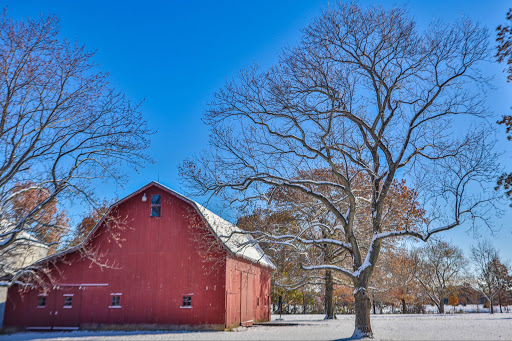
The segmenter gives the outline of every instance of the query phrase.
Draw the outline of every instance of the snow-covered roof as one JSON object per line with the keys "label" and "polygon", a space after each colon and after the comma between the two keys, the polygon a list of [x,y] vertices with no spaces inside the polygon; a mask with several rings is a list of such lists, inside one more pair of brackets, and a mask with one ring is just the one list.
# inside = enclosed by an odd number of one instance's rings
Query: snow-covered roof
{"label": "snow-covered roof", "polygon": [[195,205],[208,224],[209,224],[213,231],[226,247],[234,254],[250,261],[256,262],[264,266],[274,269],[276,269],[275,265],[270,260],[260,247],[255,239],[251,235],[244,233],[243,230],[210,211],[198,203],[194,202]]}
{"label": "snow-covered roof", "polygon": [[46,244],[45,244],[35,237],[26,231],[23,231],[19,233],[16,239],[22,241],[20,240],[24,240],[29,244],[39,247],[48,249],[50,247]]}
{"label": "snow-covered roof", "polygon": [[[23,243],[27,245],[32,245],[43,248],[50,248],[46,244],[42,242],[26,230],[23,230],[17,233],[16,239],[17,243]],[[4,236],[0,238],[0,245],[1,245],[10,240],[11,235],[16,232],[15,228],[16,226],[15,222],[10,222],[5,219],[0,219],[0,234]]]}

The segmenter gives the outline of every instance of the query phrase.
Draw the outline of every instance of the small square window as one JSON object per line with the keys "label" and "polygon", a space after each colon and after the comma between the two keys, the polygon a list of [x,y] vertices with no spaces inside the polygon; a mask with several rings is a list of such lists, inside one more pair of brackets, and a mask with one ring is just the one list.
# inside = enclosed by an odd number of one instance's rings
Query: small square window
{"label": "small square window", "polygon": [[122,306],[120,304],[120,296],[112,296],[112,300],[111,305],[113,307],[118,307]]}
{"label": "small square window", "polygon": [[72,298],[74,297],[70,296],[65,296],[64,299],[64,307],[72,307]]}
{"label": "small square window", "polygon": [[38,305],[36,306],[41,307],[45,307],[46,305],[46,296],[38,296]]}
{"label": "small square window", "polygon": [[162,196],[154,194],[156,195],[152,195],[151,208],[151,216],[154,217],[160,217],[161,215],[161,197]]}
{"label": "small square window", "polygon": [[192,306],[191,302],[192,300],[192,296],[183,296],[183,305],[181,306],[186,307],[190,307]]}

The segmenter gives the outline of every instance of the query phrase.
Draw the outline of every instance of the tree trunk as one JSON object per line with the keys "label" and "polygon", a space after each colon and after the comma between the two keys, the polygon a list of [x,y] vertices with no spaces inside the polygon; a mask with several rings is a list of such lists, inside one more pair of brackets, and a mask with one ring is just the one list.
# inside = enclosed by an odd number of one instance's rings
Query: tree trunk
{"label": "tree trunk", "polygon": [[490,313],[493,314],[494,314],[493,301],[492,299],[489,299],[490,307]]}
{"label": "tree trunk", "polygon": [[325,304],[326,315],[324,319],[334,319],[336,318],[334,314],[333,294],[334,288],[332,275],[331,270],[326,270],[325,285],[326,285]]}
{"label": "tree trunk", "polygon": [[499,304],[500,308],[500,313],[503,313],[502,308],[501,291],[498,295]]}
{"label": "tree trunk", "polygon": [[305,291],[302,291],[303,301],[303,308],[302,313],[305,314],[306,314],[306,296],[304,292]]}
{"label": "tree trunk", "polygon": [[407,314],[407,307],[405,299],[401,299],[402,305],[402,312],[403,314]]}
{"label": "tree trunk", "polygon": [[353,333],[352,338],[373,338],[373,333],[371,327],[370,319],[371,301],[368,296],[366,288],[358,287],[354,295],[355,299],[355,313],[356,317],[354,335]]}
{"label": "tree trunk", "polygon": [[376,301],[374,298],[373,302],[372,307],[373,305],[373,314],[376,315],[377,314],[376,311]]}
{"label": "tree trunk", "polygon": [[445,312],[445,308],[444,297],[441,297],[440,299],[439,308],[438,306],[439,310],[439,314],[444,314]]}

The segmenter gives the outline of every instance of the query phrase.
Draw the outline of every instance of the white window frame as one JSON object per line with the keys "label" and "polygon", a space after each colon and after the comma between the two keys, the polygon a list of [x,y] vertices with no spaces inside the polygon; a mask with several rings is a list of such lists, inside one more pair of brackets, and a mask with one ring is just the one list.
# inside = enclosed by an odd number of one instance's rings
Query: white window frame
{"label": "white window frame", "polygon": [[38,306],[37,304],[36,308],[41,308],[39,309],[45,308],[47,307],[46,302],[46,298],[45,301],[45,305],[43,306],[39,305],[39,297],[46,297],[47,299],[48,295],[46,294],[40,294],[36,297],[38,297]]}
{"label": "white window frame", "polygon": [[182,294],[182,301],[181,301],[183,304],[183,298],[186,297],[190,297],[190,305],[188,306],[180,306],[181,309],[191,309],[193,308],[192,303],[192,301],[193,293],[189,293],[187,294]]}
{"label": "white window frame", "polygon": [[[63,295],[64,299],[64,303],[63,308],[67,309],[71,309],[73,306],[73,298],[74,294],[65,294]],[[67,306],[65,305],[66,303],[66,297],[71,297],[71,305]]]}
{"label": "white window frame", "polygon": [[[122,305],[119,305],[115,306],[111,305],[107,308],[114,309],[118,309],[122,308]],[[112,296],[119,296],[119,297],[123,295],[122,293],[112,293],[110,294],[111,298],[111,304],[112,302]],[[120,297],[119,300],[120,302]]]}

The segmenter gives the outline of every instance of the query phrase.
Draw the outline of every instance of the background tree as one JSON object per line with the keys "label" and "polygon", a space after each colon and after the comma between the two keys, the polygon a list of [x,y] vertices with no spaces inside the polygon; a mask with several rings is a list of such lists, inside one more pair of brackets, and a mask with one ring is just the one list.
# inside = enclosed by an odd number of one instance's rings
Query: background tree
{"label": "background tree", "polygon": [[501,292],[503,292],[507,286],[508,268],[501,262],[498,251],[493,247],[489,241],[485,240],[480,242],[479,242],[477,246],[471,248],[471,258],[474,264],[476,273],[475,276],[475,283],[474,287],[482,293],[489,303],[491,315],[494,313],[495,298],[499,298]]}
{"label": "background tree", "polygon": [[496,28],[497,34],[496,40],[498,44],[497,49],[496,57],[499,63],[507,63],[507,69],[505,70],[508,74],[508,82],[512,81],[512,30],[511,26],[512,22],[512,8],[506,13],[506,19],[509,25],[500,25]]}
{"label": "background tree", "polygon": [[111,205],[115,200],[111,201],[104,199],[102,203],[97,206],[99,207],[91,207],[91,210],[69,234],[67,238],[63,243],[61,248],[64,249],[70,248],[76,246],[80,243],[85,239],[107,211]]}
{"label": "background tree", "polygon": [[[465,18],[452,25],[436,22],[421,33],[403,8],[384,9],[377,6],[364,9],[355,4],[336,3],[328,8],[305,29],[301,41],[294,47],[283,51],[274,67],[262,70],[255,66],[243,71],[216,93],[207,110],[205,121],[211,128],[210,149],[194,159],[185,161],[180,169],[191,195],[217,194],[233,204],[252,202],[256,207],[275,198],[273,193],[295,192],[308,197],[313,206],[328,211],[332,218],[323,228],[329,236],[323,242],[350,254],[350,266],[321,263],[307,269],[335,271],[349,280],[354,288],[355,310],[356,315],[354,337],[371,337],[369,285],[380,255],[382,244],[386,239],[410,236],[426,241],[434,234],[454,228],[467,220],[475,222],[485,218],[494,197],[481,191],[494,175],[495,159],[487,139],[489,135],[478,118],[484,116],[483,95],[472,85],[485,86],[486,80],[478,72],[477,63],[489,57],[488,31]],[[421,201],[430,209],[429,220],[417,231],[409,230],[407,225],[389,226],[383,224],[385,206],[393,181],[407,176],[414,180],[415,187],[421,185]],[[370,199],[362,204],[355,185],[362,173],[370,180]],[[365,219],[371,223],[370,231],[359,231],[357,213],[363,204],[369,206]],[[326,169],[330,176],[320,180],[309,177],[314,169]],[[296,235],[281,242],[297,240]],[[460,126],[468,127],[461,133]]]}
{"label": "background tree", "polygon": [[[278,267],[273,276],[273,286],[278,288],[278,296],[283,294],[284,290],[297,291],[307,289],[323,287],[321,291],[317,290],[317,295],[324,292],[325,314],[325,319],[335,319],[335,306],[334,299],[335,283],[340,283],[340,279],[335,277],[331,270],[319,271],[306,270],[300,265],[305,261],[309,263],[309,260],[318,258],[324,260],[329,259],[330,263],[343,261],[344,253],[321,241],[323,235],[321,229],[316,229],[313,237],[310,233],[305,234],[300,240],[297,247],[290,250],[286,246],[289,242],[270,241],[261,245],[268,255],[272,257],[274,264]],[[303,229],[304,223],[303,218],[307,217],[308,222],[311,218],[319,218],[322,214],[321,210],[312,212],[307,205],[297,206],[295,211],[291,211],[289,204],[283,200],[279,200],[280,204],[261,210],[256,210],[252,215],[239,218],[237,225],[248,231],[263,231],[270,234],[278,230],[284,235],[295,235],[297,231]],[[302,210],[309,210],[307,214]]]}
{"label": "background tree", "polygon": [[[323,286],[325,294],[326,314],[325,319],[335,319],[335,309],[334,294],[336,285],[351,286],[349,282],[332,269],[315,268],[319,264],[328,264],[345,267],[350,266],[348,262],[350,255],[344,248],[337,247],[329,243],[331,236],[326,227],[334,224],[333,218],[329,211],[311,201],[309,197],[293,191],[281,190],[276,190],[273,201],[263,209],[259,209],[249,216],[242,217],[237,224],[245,230],[264,232],[268,235],[276,235],[277,230],[282,237],[278,238],[269,238],[263,246],[267,254],[273,258],[278,270],[273,278],[274,285],[294,290],[305,285]],[[425,211],[418,206],[417,194],[414,190],[407,187],[405,181],[400,182],[396,181],[392,184],[383,216],[383,226],[406,226],[411,230],[416,230],[419,223],[426,221],[423,215]],[[370,207],[370,181],[361,174],[358,181],[354,181],[354,187],[357,185],[358,199],[361,203],[357,216],[357,234],[360,238],[362,247],[369,248],[371,240],[364,241],[364,237],[372,228],[371,223],[368,219]],[[328,178],[329,173],[326,169],[311,170],[310,178],[319,180]],[[399,242],[387,243],[383,247],[391,253],[405,250]],[[294,244],[294,248],[289,250],[290,243]],[[298,235],[302,238],[289,238]],[[337,179],[329,179],[335,183]]]}
{"label": "background tree", "polygon": [[502,260],[498,257],[493,259],[492,263],[492,268],[495,273],[497,279],[498,285],[498,292],[497,297],[500,308],[500,312],[503,313],[502,307],[504,302],[508,303],[510,296],[510,291],[512,287],[512,277],[510,274],[510,267],[506,264],[504,264]]}
{"label": "background tree", "polygon": [[[509,25],[499,25],[497,28],[497,36],[496,41],[498,42],[496,57],[499,63],[506,63],[507,67],[506,71],[508,74],[507,79],[508,83],[512,81],[512,25],[511,27],[512,19],[512,8],[507,12],[506,19]],[[507,196],[512,198],[512,173],[504,173],[499,178],[497,184],[498,185],[496,189],[503,187]],[[509,134],[512,132],[512,115],[504,115],[502,120],[498,121],[498,124],[502,124],[506,127],[507,139],[512,141],[512,135]]]}
{"label": "background tree", "polygon": [[335,286],[334,295],[335,299],[336,297],[335,304],[337,313],[348,314],[354,314],[354,304],[355,302],[353,294],[353,288],[348,285],[339,284]]}
{"label": "background tree", "polygon": [[[108,81],[108,74],[101,72],[93,59],[93,54],[77,43],[64,40],[58,34],[58,20],[54,17],[21,20],[17,21],[8,17],[5,11],[0,17],[0,217],[2,224],[0,235],[0,250],[8,250],[21,233],[36,236],[44,225],[44,236],[56,236],[61,233],[64,216],[42,225],[33,223],[51,212],[56,207],[95,205],[94,187],[103,182],[112,181],[122,184],[126,179],[123,169],[128,165],[136,169],[149,159],[144,151],[149,145],[148,130],[136,104],[132,104],[124,95],[111,87]],[[15,274],[12,280],[21,280],[22,276],[33,274],[36,269],[26,268]],[[28,205],[19,205],[28,195],[37,199]]]}
{"label": "background tree", "polygon": [[459,300],[455,292],[452,292],[448,297],[448,304],[452,306],[453,307],[453,311],[455,311],[455,307],[459,304]]}
{"label": "background tree", "polygon": [[454,293],[455,288],[462,283],[464,271],[468,263],[461,250],[455,246],[443,241],[431,241],[416,251],[416,255],[419,259],[416,278],[434,305],[436,305],[440,314],[445,313],[445,300],[447,300],[450,294]]}
{"label": "background tree", "polygon": [[384,292],[388,293],[392,301],[397,299],[400,303],[402,312],[404,314],[408,313],[408,305],[416,303],[419,289],[418,283],[416,277],[418,270],[418,258],[411,251],[404,247],[388,252],[383,256],[382,263],[383,272],[382,278],[376,277],[375,282],[379,282]]}
{"label": "background tree", "polygon": [[16,190],[19,194],[12,199],[12,207],[15,220],[19,220],[27,217],[25,224],[33,236],[42,243],[49,246],[49,254],[54,253],[62,238],[65,234],[69,233],[69,219],[65,211],[58,208],[58,198],[55,197],[34,214],[28,214],[42,202],[46,200],[50,194],[45,188],[40,188],[29,180],[28,182],[16,185]]}

